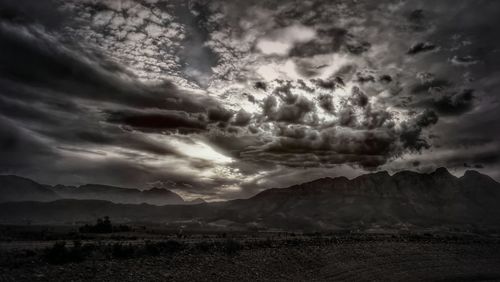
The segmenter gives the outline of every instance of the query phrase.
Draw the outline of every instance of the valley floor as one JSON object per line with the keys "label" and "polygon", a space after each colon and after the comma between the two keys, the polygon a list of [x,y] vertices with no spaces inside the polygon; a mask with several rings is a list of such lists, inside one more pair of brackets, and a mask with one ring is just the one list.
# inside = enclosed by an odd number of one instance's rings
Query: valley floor
{"label": "valley floor", "polygon": [[145,256],[123,259],[115,259],[95,258],[78,263],[55,265],[42,262],[36,258],[20,260],[4,260],[0,266],[0,281],[484,281],[500,281],[500,244],[498,240],[466,241],[429,240],[407,241],[385,240],[355,241],[295,240],[289,244],[270,244],[247,248],[231,254],[205,249],[187,248],[181,251],[165,255]]}

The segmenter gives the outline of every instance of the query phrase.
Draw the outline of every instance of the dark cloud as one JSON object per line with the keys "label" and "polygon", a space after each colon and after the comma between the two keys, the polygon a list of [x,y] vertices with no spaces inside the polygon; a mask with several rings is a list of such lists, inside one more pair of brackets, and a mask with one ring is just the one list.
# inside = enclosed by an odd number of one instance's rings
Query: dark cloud
{"label": "dark cloud", "polygon": [[326,54],[336,52],[338,52],[343,45],[345,41],[348,31],[344,29],[340,28],[331,28],[329,29],[323,29],[317,30],[317,38],[311,41],[303,43],[300,43],[294,46],[290,53],[291,56],[302,57],[309,57],[320,54]]}
{"label": "dark cloud", "polygon": [[273,96],[269,96],[265,98],[262,105],[262,109],[263,115],[271,119],[275,119],[272,117],[274,117],[278,103],[277,105],[277,101],[276,97]]}
{"label": "dark cloud", "polygon": [[212,67],[216,65],[220,59],[218,54],[205,44],[210,35],[210,31],[213,27],[207,24],[208,19],[211,15],[211,10],[209,6],[203,3],[194,2],[190,5],[177,5],[176,8],[178,14],[178,18],[187,30],[187,34],[182,43],[185,46],[189,46],[189,48],[182,48],[179,53],[180,57],[180,66],[184,69],[184,73],[202,87],[206,87],[209,82],[207,78],[213,74]]}
{"label": "dark cloud", "polygon": [[318,97],[318,103],[320,107],[324,110],[329,113],[333,113],[335,112],[335,108],[333,102],[333,98],[331,95],[327,94],[323,94]]}
{"label": "dark cloud", "polygon": [[239,111],[238,111],[235,117],[233,124],[237,126],[245,126],[249,124],[251,120],[252,115],[244,110],[242,109]]}
{"label": "dark cloud", "polygon": [[381,81],[383,83],[388,84],[386,83],[391,83],[393,79],[392,78],[390,75],[383,75],[379,77],[379,81]]}
{"label": "dark cloud", "polygon": [[281,137],[272,142],[260,147],[250,149],[243,152],[242,156],[247,159],[252,159],[256,158],[264,161],[271,162],[294,167],[306,167],[329,166],[348,163],[365,167],[376,167],[386,162],[393,145],[394,145],[394,135],[381,132],[359,131],[360,132],[329,129],[320,132],[304,127],[293,127],[281,128]]}
{"label": "dark cloud", "polygon": [[204,116],[200,115],[196,116],[191,116],[185,112],[173,111],[149,111],[145,112],[135,111],[115,111],[108,113],[107,121],[110,122],[132,127],[139,130],[158,132],[167,131],[177,131],[182,133],[191,132],[198,132],[207,128],[207,124],[204,120]]}
{"label": "dark cloud", "polygon": [[407,54],[411,55],[415,55],[421,53],[433,51],[438,49],[438,46],[430,42],[419,42],[421,43],[417,43],[411,46],[407,52]]}
{"label": "dark cloud", "polygon": [[298,72],[303,76],[306,77],[312,77],[320,75],[323,67],[324,69],[324,66],[319,65],[321,66],[315,65],[316,64],[310,62],[306,59],[295,59],[295,67]]}
{"label": "dark cloud", "polygon": [[459,66],[467,66],[477,64],[479,61],[475,58],[472,56],[469,55],[465,56],[455,56],[450,60],[452,64]]}
{"label": "dark cloud", "polygon": [[434,106],[437,111],[443,114],[448,115],[455,115],[462,114],[466,112],[472,110],[475,98],[474,94],[474,90],[470,89],[465,89],[458,92],[443,95],[440,97],[434,100]]}
{"label": "dark cloud", "polygon": [[317,79],[312,79],[311,82],[312,82],[319,87],[326,89],[333,90],[337,88],[338,87],[342,87],[344,84],[341,77],[337,77],[333,79],[324,80],[319,78]]}
{"label": "dark cloud", "polygon": [[4,118],[0,117],[0,149],[2,153],[2,158],[0,158],[0,170],[5,173],[12,173],[21,172],[29,169],[34,165],[38,165],[40,163],[49,163],[58,157],[56,152],[48,145],[41,140],[35,137],[28,131],[18,128],[16,124]]}
{"label": "dark cloud", "polygon": [[343,108],[343,109],[339,111],[338,120],[338,124],[342,126],[349,127],[356,127],[357,125],[357,119],[355,114],[353,110],[349,108]]}
{"label": "dark cloud", "polygon": [[259,89],[265,91],[267,90],[267,84],[265,82],[259,81],[254,83],[254,87],[255,89]]}
{"label": "dark cloud", "polygon": [[355,55],[360,55],[367,51],[371,48],[371,44],[369,42],[356,40],[353,36],[348,37],[350,40],[347,41],[345,46],[348,52]]}
{"label": "dark cloud", "polygon": [[420,151],[423,149],[429,148],[430,146],[427,140],[423,139],[421,135],[423,129],[437,123],[438,121],[438,116],[432,111],[425,111],[410,121],[404,122],[401,126],[400,140],[405,148],[416,151]]}
{"label": "dark cloud", "polygon": [[291,123],[303,123],[304,121],[305,115],[316,110],[313,102],[302,96],[291,99],[290,96],[284,96],[281,102],[278,107],[277,99],[270,95],[265,101],[263,107],[263,112],[265,116],[267,116],[268,120]]}
{"label": "dark cloud", "polygon": [[481,169],[485,167],[481,164],[471,164],[465,163],[462,165],[466,168],[472,168]]}
{"label": "dark cloud", "polygon": [[13,23],[26,25],[31,24],[37,24],[49,29],[59,28],[63,24],[67,23],[70,18],[69,15],[63,13],[57,9],[57,2],[50,0],[38,1],[34,2],[29,0],[7,0],[0,3],[0,20]]}
{"label": "dark cloud", "polygon": [[284,103],[288,104],[292,104],[296,102],[298,98],[298,95],[292,93],[291,90],[293,86],[292,85],[291,81],[280,81],[280,85],[275,88],[272,93],[280,98]]}
{"label": "dark cloud", "polygon": [[450,81],[443,79],[429,79],[431,80],[426,80],[423,82],[418,83],[411,88],[411,92],[415,94],[423,93],[432,91],[433,90],[441,91],[453,85]]}
{"label": "dark cloud", "polygon": [[254,96],[250,94],[246,93],[243,93],[244,96],[248,98],[246,99],[250,102],[255,104],[256,102],[256,100]]}
{"label": "dark cloud", "polygon": [[430,26],[428,12],[427,12],[423,9],[415,9],[409,13],[407,18],[408,22],[408,27],[410,30],[418,32],[422,32],[426,30],[431,27]]}
{"label": "dark cloud", "polygon": [[[0,47],[0,73],[7,84],[20,84],[24,87],[30,87],[47,90],[51,95],[67,96],[95,101],[117,103],[128,106],[137,107],[146,107],[168,109],[181,109],[188,112],[202,112],[208,106],[218,104],[209,99],[199,96],[186,94],[179,90],[170,82],[153,85],[145,85],[138,81],[134,76],[118,64],[104,60],[94,52],[88,52],[81,49],[79,45],[75,43],[69,46],[57,37],[46,33],[36,26],[24,26],[14,25],[3,22],[0,25],[0,39],[3,43]],[[44,99],[44,94],[31,95],[31,99]],[[26,64],[30,66],[29,70],[25,68]]]}
{"label": "dark cloud", "polygon": [[340,52],[340,51],[356,55],[360,55],[368,51],[371,47],[371,43],[359,39],[344,28],[333,27],[326,29],[321,29],[317,30],[317,37],[313,40],[295,45],[290,54],[291,56],[300,57],[310,57],[316,55]]}
{"label": "dark cloud", "polygon": [[353,106],[366,107],[368,103],[368,98],[365,93],[364,93],[357,87],[353,87],[351,96],[349,98]]}
{"label": "dark cloud", "polygon": [[371,107],[366,107],[365,111],[364,112],[364,119],[362,123],[361,122],[361,126],[367,129],[372,130],[385,127],[391,129],[394,125],[393,118],[392,114],[386,111],[382,110],[372,110]]}
{"label": "dark cloud", "polygon": [[231,118],[233,116],[233,112],[230,111],[222,107],[217,107],[215,108],[210,108],[208,111],[208,119],[213,122],[228,122]]}
{"label": "dark cloud", "polygon": [[474,93],[474,89],[463,89],[459,90],[453,90],[435,93],[433,98],[425,98],[419,101],[418,104],[421,107],[434,109],[437,112],[442,115],[450,116],[451,115],[459,115],[463,114],[472,110],[474,106],[474,103],[477,98]]}
{"label": "dark cloud", "polygon": [[356,75],[357,79],[356,80],[361,83],[374,82],[375,82],[375,78],[374,75],[368,72],[364,72],[360,71],[361,72],[357,72]]}

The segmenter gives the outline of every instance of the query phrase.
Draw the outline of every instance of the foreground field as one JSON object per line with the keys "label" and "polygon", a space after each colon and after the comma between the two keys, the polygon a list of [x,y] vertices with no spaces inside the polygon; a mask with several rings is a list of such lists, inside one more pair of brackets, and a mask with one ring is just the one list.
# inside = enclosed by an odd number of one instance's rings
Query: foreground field
{"label": "foreground field", "polygon": [[[322,236],[293,238],[287,237],[241,239],[209,239],[189,240],[185,239],[151,242],[138,241],[133,244],[101,243],[92,246],[93,254],[80,262],[72,262],[61,264],[49,263],[39,251],[3,250],[0,268],[0,281],[216,281],[403,281],[500,281],[500,244],[497,239],[424,236],[346,236]],[[107,253],[107,246],[122,246],[118,253],[114,247]]]}

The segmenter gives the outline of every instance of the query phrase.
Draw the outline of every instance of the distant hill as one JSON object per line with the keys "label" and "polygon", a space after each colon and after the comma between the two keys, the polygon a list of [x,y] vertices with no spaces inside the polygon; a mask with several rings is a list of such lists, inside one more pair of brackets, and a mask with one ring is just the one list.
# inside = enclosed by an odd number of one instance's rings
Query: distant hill
{"label": "distant hill", "polygon": [[124,188],[104,185],[92,184],[88,184],[77,187],[67,187],[59,185],[50,188],[62,198],[67,199],[94,200],[104,200],[116,203],[135,204],[140,204],[144,203],[154,205],[185,204],[184,200],[178,194],[166,189],[154,188],[142,191],[137,189]]}
{"label": "distant hill", "polygon": [[197,198],[189,201],[185,201],[185,204],[188,204],[193,205],[206,203],[206,201],[204,201],[204,200],[200,198]]}
{"label": "distant hill", "polygon": [[17,176],[11,175],[0,175],[0,202],[19,201],[39,201],[43,202],[48,201],[53,201],[61,198],[58,194],[44,186],[29,179]]}
{"label": "distant hill", "polygon": [[58,185],[54,186],[40,184],[28,179],[17,176],[9,175],[0,175],[0,202],[38,201],[40,202],[53,201],[59,199],[99,200],[109,201],[115,203],[138,204],[144,203],[154,205],[168,205],[193,204],[190,202],[185,202],[178,194],[166,189],[154,188],[147,190],[141,190],[94,184],[83,185],[78,187]]}
{"label": "distant hill", "polygon": [[252,228],[273,228],[310,230],[327,229],[364,229],[378,226],[383,227],[428,227],[448,225],[476,228],[500,228],[500,184],[489,177],[474,171],[468,171],[461,177],[454,177],[443,167],[428,175],[409,171],[402,171],[391,176],[386,172],[381,172],[363,175],[351,180],[344,177],[332,178],[324,178],[286,188],[277,188],[266,190],[250,198],[223,202],[192,205],[172,205],[159,207],[148,205],[126,205],[100,201],[61,200],[49,203],[41,203],[29,202],[0,204],[0,222],[12,222],[29,219],[35,222],[66,222],[86,220],[93,220],[97,217],[107,215],[118,221],[146,221],[168,223],[182,222],[203,225],[229,225]]}

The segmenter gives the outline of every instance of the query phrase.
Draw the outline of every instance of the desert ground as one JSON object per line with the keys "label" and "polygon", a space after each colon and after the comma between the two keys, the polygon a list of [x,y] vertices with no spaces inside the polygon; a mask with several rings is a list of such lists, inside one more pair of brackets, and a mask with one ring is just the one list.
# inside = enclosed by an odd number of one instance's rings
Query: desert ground
{"label": "desert ground", "polygon": [[304,233],[281,232],[183,231],[168,230],[150,227],[138,227],[125,232],[114,232],[110,234],[88,234],[75,231],[74,227],[34,227],[0,226],[0,281],[404,281],[500,281],[500,240],[496,235],[463,233],[395,232],[386,233],[342,232]]}

